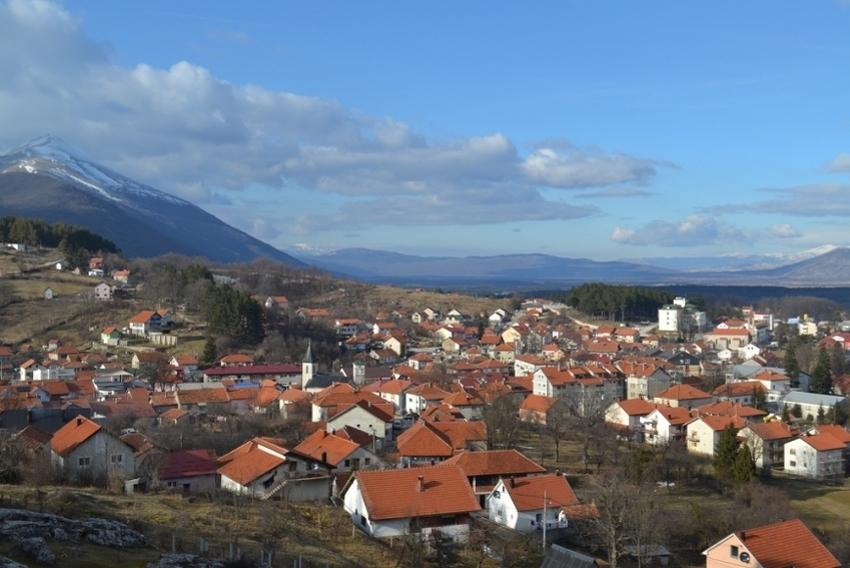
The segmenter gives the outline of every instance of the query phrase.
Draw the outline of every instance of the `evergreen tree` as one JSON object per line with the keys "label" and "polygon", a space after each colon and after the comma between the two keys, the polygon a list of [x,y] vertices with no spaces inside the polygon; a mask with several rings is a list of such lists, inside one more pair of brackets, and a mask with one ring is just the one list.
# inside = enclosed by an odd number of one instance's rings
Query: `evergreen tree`
{"label": "evergreen tree", "polygon": [[738,452],[737,430],[731,424],[722,431],[715,451],[713,463],[715,474],[720,481],[727,483],[734,479],[734,470]]}
{"label": "evergreen tree", "polygon": [[796,341],[791,341],[787,344],[784,359],[784,367],[786,375],[791,379],[792,386],[796,386],[799,376],[800,370],[798,361],[796,355]]}
{"label": "evergreen tree", "polygon": [[793,416],[797,418],[802,418],[802,410],[801,405],[798,403],[793,406],[792,411]]}
{"label": "evergreen tree", "polygon": [[756,383],[753,388],[753,407],[760,410],[767,410],[766,397],[763,388],[760,388],[760,384]]}
{"label": "evergreen tree", "polygon": [[826,421],[826,415],[823,406],[819,406],[816,419],[818,425],[819,424],[824,424]]}
{"label": "evergreen tree", "polygon": [[216,361],[218,359],[217,348],[215,340],[212,336],[209,336],[206,341],[201,357],[201,361],[206,365],[213,365]]}
{"label": "evergreen tree", "polygon": [[847,369],[847,361],[844,348],[840,343],[836,343],[832,348],[830,352],[830,369],[833,377],[839,377],[845,374]]}
{"label": "evergreen tree", "polygon": [[832,382],[832,376],[830,368],[830,358],[825,348],[821,347],[819,351],[817,363],[813,372],[810,384],[810,391],[814,393],[823,394],[831,394],[833,385]]}
{"label": "evergreen tree", "polygon": [[783,422],[788,423],[789,423],[791,418],[789,410],[787,405],[783,405],[782,409],[782,413],[781,417]]}
{"label": "evergreen tree", "polygon": [[742,485],[750,482],[753,478],[756,472],[756,468],[754,460],[748,444],[742,444],[736,454],[732,474],[733,482],[737,485]]}

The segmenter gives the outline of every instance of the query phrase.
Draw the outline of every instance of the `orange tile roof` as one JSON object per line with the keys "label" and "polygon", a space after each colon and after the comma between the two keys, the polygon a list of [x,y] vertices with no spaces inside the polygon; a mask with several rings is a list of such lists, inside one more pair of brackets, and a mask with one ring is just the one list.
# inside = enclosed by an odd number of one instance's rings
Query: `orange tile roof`
{"label": "orange tile roof", "polygon": [[741,382],[732,382],[721,385],[714,389],[713,394],[717,396],[734,397],[751,396],[755,393],[765,394],[767,391],[763,384],[757,381],[743,381]]}
{"label": "orange tile roof", "polygon": [[827,434],[846,444],[850,444],[850,432],[842,426],[835,424],[825,424],[816,426],[815,430],[820,434]]}
{"label": "orange tile roof", "polygon": [[709,415],[711,416],[703,416],[700,420],[715,431],[721,431],[730,426],[738,430],[746,426],[747,424],[745,420],[737,416]]}
{"label": "orange tile roof", "polygon": [[546,469],[514,449],[510,450],[472,451],[464,451],[445,461],[442,465],[456,465],[461,468],[467,477],[498,475],[515,475],[537,473],[544,473]]}
{"label": "orange tile roof", "polygon": [[[480,509],[478,502],[463,472],[457,466],[436,466],[406,469],[392,469],[380,471],[358,471],[355,476],[370,518],[374,520],[382,520],[450,515],[474,512]],[[422,486],[420,490],[420,477]]]}
{"label": "orange tile roof", "polygon": [[548,397],[539,395],[529,394],[523,401],[519,410],[546,413],[554,406],[556,399],[552,397]]}
{"label": "orange tile roof", "polygon": [[147,323],[156,312],[149,310],[143,310],[134,316],[128,321],[131,323]]}
{"label": "orange tile roof", "polygon": [[577,504],[578,500],[566,478],[560,474],[546,474],[548,475],[533,476],[504,480],[505,487],[518,511],[525,511],[543,509],[545,499],[547,508],[558,507],[565,507]]}
{"label": "orange tile roof", "polygon": [[441,421],[431,422],[431,425],[438,431],[448,438],[452,446],[456,450],[461,450],[466,449],[470,442],[481,441],[486,441],[486,424],[482,421],[465,421],[458,420],[454,421]]}
{"label": "orange tile roof", "polygon": [[840,563],[800,519],[786,521],[734,533],[743,543],[763,568],[840,568]]}
{"label": "orange tile roof", "polygon": [[433,426],[428,421],[420,420],[410,428],[401,434],[396,441],[397,448],[400,455],[410,457],[450,457],[453,453],[454,448],[447,436]]}
{"label": "orange tile roof", "polygon": [[82,416],[78,416],[66,424],[61,428],[55,432],[51,440],[51,447],[54,452],[62,456],[66,456],[71,453],[74,449],[101,430],[101,426],[89,419]]}
{"label": "orange tile roof", "polygon": [[348,439],[327,432],[323,430],[317,430],[302,441],[293,451],[310,457],[318,461],[324,462],[337,467],[344,459],[361,447],[358,444]]}
{"label": "orange tile roof", "polygon": [[671,425],[681,425],[691,420],[692,416],[689,410],[683,407],[672,407],[665,405],[659,405],[656,411],[660,413]]}
{"label": "orange tile roof", "polygon": [[708,399],[712,398],[710,394],[705,392],[690,385],[684,384],[679,384],[671,387],[655,395],[655,398],[675,400],[689,400]]}
{"label": "orange tile roof", "polygon": [[790,427],[790,426],[780,421],[773,421],[771,422],[750,424],[748,427],[754,434],[763,440],[767,441],[774,440],[789,439],[794,435]]}
{"label": "orange tile roof", "polygon": [[695,409],[696,413],[700,415],[712,415],[735,416],[746,418],[751,418],[761,416],[765,416],[767,412],[749,406],[738,403],[734,403],[727,401],[718,401]]}
{"label": "orange tile roof", "polygon": [[829,434],[815,434],[817,435],[803,436],[799,439],[801,439],[817,451],[829,451],[846,449],[848,445]]}
{"label": "orange tile roof", "polygon": [[628,416],[645,416],[652,412],[658,405],[649,401],[642,399],[626,399],[618,402],[619,405]]}
{"label": "orange tile roof", "polygon": [[386,394],[400,394],[402,393],[413,385],[411,381],[400,379],[393,379],[395,380],[381,381],[376,391]]}
{"label": "orange tile roof", "polygon": [[247,451],[231,459],[218,469],[219,474],[227,477],[244,486],[248,485],[258,478],[285,463],[285,460],[277,456],[271,454],[254,446]]}

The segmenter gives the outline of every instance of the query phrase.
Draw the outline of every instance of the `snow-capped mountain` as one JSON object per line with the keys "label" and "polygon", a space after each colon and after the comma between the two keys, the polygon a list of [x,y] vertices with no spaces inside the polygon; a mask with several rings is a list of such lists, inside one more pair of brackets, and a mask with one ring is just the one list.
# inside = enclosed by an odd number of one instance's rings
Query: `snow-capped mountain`
{"label": "snow-capped mountain", "polygon": [[264,257],[297,265],[302,263],[283,252],[227,224],[188,201],[135,181],[94,162],[55,137],[46,136],[14,149],[0,157],[0,214],[38,218],[51,222],[61,221],[86,227],[114,241],[126,255],[149,257],[172,252],[192,256],[203,256],[216,261],[235,262]]}

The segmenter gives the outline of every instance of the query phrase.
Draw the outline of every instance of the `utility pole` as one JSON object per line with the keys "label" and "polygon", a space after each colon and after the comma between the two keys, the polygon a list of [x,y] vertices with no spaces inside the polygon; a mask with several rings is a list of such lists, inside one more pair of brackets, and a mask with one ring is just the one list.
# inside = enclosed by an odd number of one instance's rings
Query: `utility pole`
{"label": "utility pole", "polygon": [[546,545],[547,523],[546,517],[547,515],[548,490],[544,490],[543,516],[542,520],[543,524],[542,539],[542,551],[545,556],[547,546]]}

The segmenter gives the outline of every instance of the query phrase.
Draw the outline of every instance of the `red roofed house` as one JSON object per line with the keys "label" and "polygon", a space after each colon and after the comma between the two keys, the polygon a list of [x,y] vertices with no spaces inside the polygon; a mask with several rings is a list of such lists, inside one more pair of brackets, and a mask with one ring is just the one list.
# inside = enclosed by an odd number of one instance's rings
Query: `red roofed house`
{"label": "red roofed house", "polygon": [[673,407],[665,405],[658,405],[657,408],[641,419],[645,442],[655,445],[664,445],[682,439],[684,435],[684,425],[692,419],[689,409],[682,407]]}
{"label": "red roofed house", "polygon": [[161,327],[162,317],[157,311],[148,310],[143,310],[134,316],[129,321],[129,329],[131,334],[141,336],[146,336],[152,331],[159,331]]}
{"label": "red roofed house", "polygon": [[135,472],[135,461],[134,450],[131,446],[106,432],[100,425],[89,419],[78,415],[54,433],[50,443],[53,464],[62,470],[69,480],[93,482],[102,480],[105,475],[119,474],[126,479],[131,478]]}
{"label": "red roofed house", "polygon": [[794,519],[736,532],[726,537],[703,552],[706,559],[706,568],[749,568],[753,567],[766,568],[840,568],[840,563],[801,520]]}
{"label": "red roofed house", "polygon": [[257,437],[248,441],[218,459],[218,472],[221,477],[221,488],[237,493],[242,493],[262,498],[268,498],[281,488],[286,480],[298,477],[304,477],[313,470],[317,461],[284,448],[277,439]]}
{"label": "red roofed house", "polygon": [[643,428],[641,418],[649,415],[658,405],[643,399],[637,398],[618,401],[613,403],[606,409],[605,416],[605,422],[621,430],[628,434],[635,434],[641,432]]}
{"label": "red roofed house", "polygon": [[714,456],[717,445],[724,430],[731,427],[738,431],[747,425],[747,421],[739,416],[717,415],[706,415],[695,419],[686,425],[687,448],[689,452],[705,455],[710,457]]}
{"label": "red roofed house", "polygon": [[682,407],[690,409],[715,402],[712,395],[688,384],[677,384],[659,393],[654,397],[653,401],[660,404],[668,405],[674,407]]}
{"label": "red roofed house", "polygon": [[456,465],[462,469],[472,487],[473,491],[479,498],[482,504],[501,478],[516,477],[522,477],[528,475],[547,473],[543,467],[514,449],[508,450],[472,451],[463,451],[445,461],[442,465]]}
{"label": "red roofed house", "polygon": [[847,444],[827,432],[813,435],[802,436],[785,444],[784,449],[784,470],[787,475],[819,480],[838,479],[843,478],[845,465],[844,456]]}
{"label": "red roofed house", "polygon": [[295,447],[294,451],[334,467],[337,472],[358,470],[362,468],[373,468],[383,465],[382,460],[371,451],[346,437],[338,436],[320,429],[311,434]]}
{"label": "red roofed house", "polygon": [[213,450],[203,449],[195,449],[170,452],[161,455],[157,478],[160,486],[185,493],[204,492],[213,492],[218,486],[218,479],[216,455]]}
{"label": "red roofed house", "polygon": [[547,417],[551,409],[557,401],[556,398],[532,394],[529,394],[523,401],[519,409],[519,416],[522,421],[543,425],[547,424]]}
{"label": "red roofed house", "polygon": [[360,400],[349,405],[336,414],[327,418],[326,431],[332,431],[349,426],[368,433],[378,439],[381,443],[392,439],[393,414],[391,410],[387,410],[385,404],[374,404],[368,400]]}
{"label": "red roofed house", "polygon": [[477,500],[462,470],[456,466],[438,466],[404,469],[392,469],[380,471],[359,471],[350,480],[342,494],[344,510],[351,516],[353,523],[368,535],[378,538],[391,538],[411,534],[419,534],[426,542],[435,531],[455,542],[465,542],[469,535],[470,513],[480,510]]}
{"label": "red roofed house", "polygon": [[520,532],[531,532],[541,529],[545,522],[546,528],[567,528],[567,519],[563,509],[579,504],[578,499],[565,477],[558,473],[517,478],[511,477],[499,481],[486,500],[489,520]]}
{"label": "red roofed house", "polygon": [[784,445],[793,438],[794,433],[788,425],[780,421],[773,421],[750,424],[738,432],[738,437],[748,445],[757,467],[765,469],[782,465],[784,460]]}

